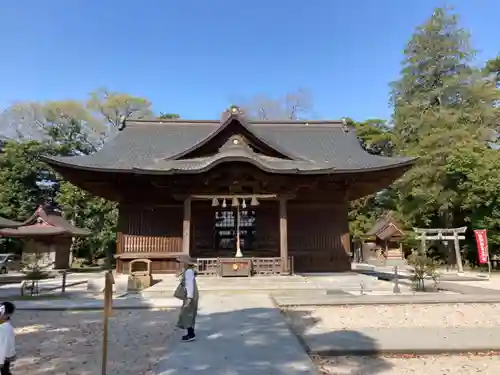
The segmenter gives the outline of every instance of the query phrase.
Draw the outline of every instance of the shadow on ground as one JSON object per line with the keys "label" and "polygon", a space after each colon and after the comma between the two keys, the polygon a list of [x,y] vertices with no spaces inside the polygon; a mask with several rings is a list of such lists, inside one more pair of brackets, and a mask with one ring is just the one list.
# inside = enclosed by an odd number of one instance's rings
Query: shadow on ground
{"label": "shadow on ground", "polygon": [[[372,355],[370,361],[366,360],[366,353],[376,353],[380,350],[376,341],[362,333],[354,330],[339,330],[331,332],[321,333],[314,332],[314,330],[321,321],[319,318],[311,315],[311,311],[299,310],[284,310],[283,314],[302,345],[310,354],[315,361],[319,369],[326,374],[344,375],[377,374],[389,369],[393,366],[383,358]],[[328,343],[328,350],[324,352],[314,352],[309,349],[304,339],[306,335],[312,340],[314,340]],[[328,358],[328,370],[324,367],[325,358]],[[361,348],[365,353],[361,353],[355,348]],[[338,355],[338,353],[345,353],[345,355]],[[327,352],[334,353],[329,355]]]}
{"label": "shadow on ground", "polygon": [[[158,375],[187,375],[194,374],[227,375],[252,375],[256,374],[277,375],[312,375],[311,364],[300,339],[291,332],[289,325],[278,309],[264,308],[251,308],[202,316],[200,316],[198,326],[198,340],[191,343],[174,343],[171,351],[167,353],[153,372]],[[392,368],[390,364],[383,359],[378,359],[375,364],[371,361],[369,369],[363,357],[337,357],[335,361],[334,372],[320,372],[324,374],[352,375],[365,374],[377,374],[386,369]],[[376,346],[372,339],[356,331],[341,331],[325,334],[335,339],[335,335],[349,336],[351,340],[362,341],[365,346]],[[299,337],[302,332],[297,332]]]}
{"label": "shadow on ground", "polygon": [[[17,360],[12,371],[17,375],[95,375],[101,372],[103,318],[102,311],[18,311],[13,320],[17,335]],[[175,308],[167,311],[135,310],[115,310],[109,323],[108,370],[109,375],[141,375],[150,374],[149,370],[155,366],[168,349],[172,338],[173,326],[178,313]]]}

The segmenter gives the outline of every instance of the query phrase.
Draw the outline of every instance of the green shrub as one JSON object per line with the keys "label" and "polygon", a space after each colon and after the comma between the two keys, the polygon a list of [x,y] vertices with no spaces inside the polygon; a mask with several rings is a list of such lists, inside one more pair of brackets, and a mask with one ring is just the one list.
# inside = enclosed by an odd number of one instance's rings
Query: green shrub
{"label": "green shrub", "polygon": [[440,265],[441,267],[441,262],[431,257],[426,254],[422,254],[414,250],[407,260],[409,265],[413,267],[412,281],[416,290],[421,291],[426,291],[425,281],[430,279],[433,283],[432,289],[436,290],[438,284],[440,275],[439,270]]}

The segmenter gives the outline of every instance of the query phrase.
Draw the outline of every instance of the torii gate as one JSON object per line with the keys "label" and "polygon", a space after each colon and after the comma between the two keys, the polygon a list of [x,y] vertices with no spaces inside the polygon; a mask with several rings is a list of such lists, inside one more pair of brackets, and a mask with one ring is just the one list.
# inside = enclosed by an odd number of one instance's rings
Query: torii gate
{"label": "torii gate", "polygon": [[465,240],[465,233],[468,227],[460,227],[458,228],[436,228],[432,229],[414,228],[413,230],[420,235],[416,238],[421,240],[421,250],[424,254],[426,250],[426,240],[434,240],[443,241],[446,246],[449,240],[454,240],[454,247],[456,258],[457,268],[459,273],[463,273],[463,267],[461,255],[460,251],[459,240]]}

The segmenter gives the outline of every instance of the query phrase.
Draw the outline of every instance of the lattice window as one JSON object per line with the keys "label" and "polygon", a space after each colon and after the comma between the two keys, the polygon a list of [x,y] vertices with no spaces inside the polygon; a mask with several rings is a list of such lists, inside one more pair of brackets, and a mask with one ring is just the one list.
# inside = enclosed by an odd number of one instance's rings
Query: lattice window
{"label": "lattice window", "polygon": [[[236,216],[236,211],[232,209],[226,210],[217,210],[215,213],[215,223],[214,227],[215,235],[215,249],[235,249],[236,245],[236,227],[237,223]],[[255,246],[256,232],[256,213],[252,210],[242,210],[240,213],[239,227],[240,235],[240,246],[244,249],[251,249]]]}
{"label": "lattice window", "polygon": [[215,242],[216,240],[215,249],[232,249],[236,246],[234,245],[236,220],[233,210],[219,210],[215,212]]}

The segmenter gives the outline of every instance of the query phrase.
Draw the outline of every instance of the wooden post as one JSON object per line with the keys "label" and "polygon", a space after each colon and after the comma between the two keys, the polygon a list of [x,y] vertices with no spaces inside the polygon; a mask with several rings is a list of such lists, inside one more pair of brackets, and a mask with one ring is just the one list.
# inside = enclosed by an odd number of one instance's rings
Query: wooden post
{"label": "wooden post", "polygon": [[459,238],[457,231],[454,231],[453,234],[454,240],[455,256],[456,254],[457,269],[459,273],[463,273],[463,267],[461,253],[460,251]]}
{"label": "wooden post", "polygon": [[288,248],[287,217],[287,202],[286,198],[281,197],[279,200],[280,227],[280,246],[281,268],[281,272],[283,275],[287,274],[292,270],[289,270],[288,259]]}
{"label": "wooden post", "polygon": [[113,287],[114,281],[112,271],[108,271],[105,275],[104,301],[103,322],[103,331],[102,354],[102,364],[101,375],[106,375],[107,367],[108,341],[108,328],[109,318],[112,314]]}
{"label": "wooden post", "polygon": [[190,253],[190,238],[191,216],[191,197],[185,198],[184,205],[183,228],[183,233],[182,252],[185,254],[189,255]]}
{"label": "wooden post", "polygon": [[66,289],[66,282],[67,274],[67,270],[64,270],[62,274],[62,283],[61,292],[64,293],[65,293]]}

